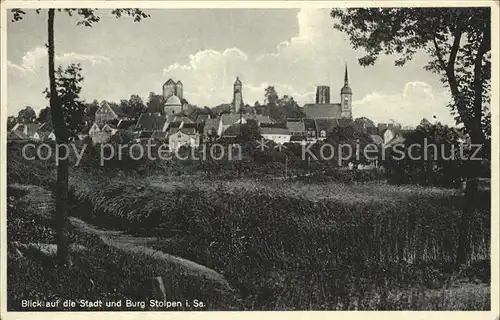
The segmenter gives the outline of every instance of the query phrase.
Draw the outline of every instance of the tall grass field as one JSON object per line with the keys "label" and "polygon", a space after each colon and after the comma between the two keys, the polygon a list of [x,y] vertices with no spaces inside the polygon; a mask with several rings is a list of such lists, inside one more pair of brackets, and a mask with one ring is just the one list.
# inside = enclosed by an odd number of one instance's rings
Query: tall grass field
{"label": "tall grass field", "polygon": [[[463,197],[459,190],[410,186],[392,186],[381,182],[365,183],[306,183],[298,181],[242,179],[226,181],[189,176],[172,176],[156,172],[143,175],[95,169],[72,168],[70,175],[70,214],[104,229],[120,229],[137,236],[155,236],[161,240],[153,248],[205,265],[221,273],[236,291],[232,298],[216,299],[204,288],[204,297],[210,309],[277,310],[490,310],[490,207],[488,194],[478,203],[470,226],[468,265],[457,271],[454,265]],[[8,183],[41,186],[48,190],[54,185],[53,165],[38,161],[26,162],[19,159],[19,154],[8,151]],[[115,270],[121,275],[134,274],[134,280],[113,277],[114,281],[138,282],[144,263],[133,266],[138,257],[129,257],[113,251],[120,258],[98,262],[107,256],[106,249],[93,240],[85,242],[103,253],[97,256],[91,249],[86,253],[96,272]],[[19,280],[12,290],[22,289],[22,279],[28,279],[26,273],[12,269],[10,278]],[[123,284],[109,284],[101,288],[123,288],[124,292],[114,294],[129,296],[135,294],[131,288]],[[44,295],[33,288],[32,294]],[[172,281],[180,277],[172,274]]]}
{"label": "tall grass field", "polygon": [[[318,198],[313,191],[319,186],[291,185],[250,181],[235,181],[220,184],[166,176],[149,179],[123,175],[117,176],[75,171],[70,182],[74,202],[79,204],[76,210],[81,217],[104,226],[126,229],[135,234],[154,235],[172,240],[158,249],[190,259],[219,271],[241,292],[245,307],[271,310],[280,309],[439,309],[446,305],[446,298],[442,293],[453,288],[453,272],[460,217],[460,191],[415,187],[396,187],[378,183],[354,186],[335,183],[322,185],[329,190]],[[490,218],[488,208],[476,210],[470,230],[470,261],[476,277],[489,282]],[[415,290],[441,290],[436,301],[431,299],[425,304],[414,298]],[[476,298],[464,303],[463,308],[488,308],[489,302]]]}

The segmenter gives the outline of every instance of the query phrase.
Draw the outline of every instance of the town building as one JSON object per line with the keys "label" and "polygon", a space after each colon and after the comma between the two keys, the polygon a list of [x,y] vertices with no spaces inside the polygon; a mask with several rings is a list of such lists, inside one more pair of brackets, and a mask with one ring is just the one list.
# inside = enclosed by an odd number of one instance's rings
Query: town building
{"label": "town building", "polygon": [[180,127],[173,127],[168,130],[168,135],[169,151],[174,152],[183,146],[187,146],[193,148],[197,148],[200,144],[200,135],[198,131],[197,125],[194,123],[181,123]]}
{"label": "town building", "polygon": [[33,139],[35,134],[39,129],[41,125],[38,123],[16,123],[13,128],[9,131],[13,132],[17,132],[20,133],[23,138],[29,139]]}
{"label": "town building", "polygon": [[176,82],[172,79],[168,79],[163,85],[162,90],[162,94],[164,102],[164,111],[166,115],[175,114],[181,112],[184,108],[185,101],[183,95],[183,85],[180,80]]}
{"label": "town building", "polygon": [[99,123],[103,123],[112,120],[128,119],[128,118],[124,113],[122,109],[117,105],[113,104],[109,104],[108,102],[104,101],[103,101],[101,105],[97,110],[95,114],[95,122]]}
{"label": "town building", "polygon": [[344,85],[340,91],[340,103],[330,103],[330,87],[322,85],[317,87],[316,96],[316,100],[314,104],[306,104],[304,107],[306,118],[313,119],[339,119],[343,118],[348,119],[352,119],[352,90],[349,85],[348,73],[347,66],[345,67]]}
{"label": "town building", "polygon": [[243,105],[242,90],[242,83],[238,76],[233,85],[233,100],[231,106],[231,113],[238,113],[242,112]]}
{"label": "town building", "polygon": [[290,142],[291,135],[289,130],[285,128],[271,127],[260,127],[260,132],[263,138],[267,140],[270,140],[278,144],[284,144]]}

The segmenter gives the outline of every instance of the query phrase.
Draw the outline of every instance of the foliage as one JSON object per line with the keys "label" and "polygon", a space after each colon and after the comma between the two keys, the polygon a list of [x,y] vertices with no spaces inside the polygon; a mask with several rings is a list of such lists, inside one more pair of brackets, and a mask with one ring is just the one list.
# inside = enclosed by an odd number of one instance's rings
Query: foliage
{"label": "foliage", "polygon": [[145,111],[146,107],[143,102],[141,97],[136,94],[132,94],[128,100],[121,99],[120,103],[120,107],[125,115],[129,118],[132,119],[138,119],[141,113]]}
{"label": "foliage", "polygon": [[[63,111],[65,129],[69,132],[70,136],[76,137],[82,130],[84,125],[85,107],[86,107],[84,103],[80,98],[80,93],[82,89],[81,84],[85,78],[81,75],[82,69],[80,64],[70,64],[65,70],[60,65],[56,72],[56,87],[58,100]],[[45,91],[47,100],[50,98],[50,92],[47,88]]]}
{"label": "foliage", "polygon": [[41,124],[46,123],[50,123],[52,122],[51,115],[50,107],[47,107],[40,110],[37,120],[37,122]]}
{"label": "foliage", "polygon": [[360,132],[367,132],[367,129],[370,128],[376,128],[376,127],[375,123],[371,120],[365,117],[361,117],[356,119],[355,119],[353,124],[357,131]]}
{"label": "foliage", "polygon": [[34,123],[36,119],[36,113],[32,107],[28,106],[18,112],[17,121],[18,123],[22,123],[26,124],[30,123]]}
{"label": "foliage", "polygon": [[[83,124],[83,110],[80,111],[82,103],[78,101],[80,89],[77,83],[83,79],[78,72],[82,69],[77,65],[70,65],[66,72],[60,71],[58,80],[55,69],[55,38],[54,31],[55,11],[64,12],[71,16],[75,13],[80,19],[76,24],[90,27],[101,19],[96,14],[97,9],[60,9],[51,8],[47,9],[48,63],[50,95],[46,89],[50,103],[51,112],[56,138],[59,143],[67,143],[72,134],[76,140],[77,134],[73,131]],[[71,264],[66,233],[68,221],[67,205],[68,179],[69,171],[67,159],[63,159],[58,163],[57,174],[57,190],[55,198],[56,208],[55,213],[57,222],[57,254],[60,266],[67,269]],[[137,22],[150,16],[139,9],[115,9],[111,11],[117,18],[123,15],[131,16]],[[22,20],[25,14],[24,10],[15,8],[11,10],[13,22]],[[73,77],[65,79],[66,74]],[[42,9],[36,9],[37,15]],[[65,114],[65,109],[70,112]],[[59,152],[63,149],[58,147]]]}
{"label": "foliage", "polygon": [[239,133],[237,137],[237,139],[240,143],[244,144],[258,140],[262,139],[261,138],[259,126],[255,120],[249,119],[247,122],[239,125]]}
{"label": "foliage", "polygon": [[[386,160],[384,164],[387,170],[388,180],[395,183],[416,183],[424,185],[428,185],[448,187],[461,187],[462,181],[466,178],[465,174],[467,171],[467,159],[472,156],[475,151],[470,148],[459,130],[440,124],[432,124],[424,122],[413,131],[405,135],[405,140],[403,144],[399,146],[394,146],[388,150]],[[480,153],[474,157],[481,157]],[[400,150],[396,152],[396,148]]]}
{"label": "foliage", "polygon": [[[367,164],[373,162],[365,157],[364,149],[365,150],[369,144],[375,146],[370,136],[355,125],[342,127],[340,126],[334,127],[332,131],[328,133],[326,142],[332,146],[334,154],[332,160],[339,164],[339,156],[343,158],[342,166],[350,162],[354,164]],[[375,158],[376,154],[371,154],[368,156]],[[321,148],[321,143],[317,145]]]}
{"label": "foliage", "polygon": [[275,104],[278,102],[279,97],[277,92],[274,86],[268,86],[265,90],[265,102],[270,105]]}
{"label": "foliage", "polygon": [[95,114],[97,110],[98,110],[100,106],[99,102],[95,99],[90,103],[86,103],[85,106],[85,120],[87,124],[89,124],[95,122]]}
{"label": "foliage", "polygon": [[9,131],[15,126],[17,122],[17,118],[13,116],[8,116],[7,121],[7,131]]}
{"label": "foliage", "polygon": [[148,113],[159,113],[164,114],[165,111],[164,108],[165,99],[164,99],[163,95],[159,95],[152,92],[151,92],[148,98],[147,106],[146,111]]}
{"label": "foliage", "polygon": [[282,122],[286,121],[287,118],[304,118],[305,116],[304,112],[301,109],[297,103],[293,98],[286,95],[284,95],[280,100],[279,98],[278,105],[280,105],[285,111],[285,118],[281,117],[279,120]]}
{"label": "foliage", "polygon": [[[98,8],[87,8],[77,9],[69,8],[67,9],[55,9],[59,12],[64,12],[70,16],[76,15],[80,19],[76,24],[88,27],[92,27],[96,23],[100,22],[100,18],[97,14]],[[113,9],[110,14],[114,15],[117,19],[123,16],[128,16],[133,18],[135,22],[139,22],[143,19],[149,18],[151,16],[139,9],[125,8],[127,9]],[[13,22],[19,21],[23,19],[26,13],[23,9],[15,8],[11,9],[12,17]],[[36,9],[38,15],[42,9]]]}

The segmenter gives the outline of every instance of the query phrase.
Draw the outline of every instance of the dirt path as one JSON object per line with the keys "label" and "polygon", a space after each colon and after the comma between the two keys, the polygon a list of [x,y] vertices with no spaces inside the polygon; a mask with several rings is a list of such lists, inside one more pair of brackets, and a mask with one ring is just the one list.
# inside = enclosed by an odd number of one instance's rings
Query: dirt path
{"label": "dirt path", "polygon": [[228,283],[221,274],[211,269],[197,263],[159,251],[147,246],[149,243],[159,241],[155,238],[147,237],[137,237],[128,235],[121,231],[107,230],[102,230],[79,219],[74,217],[70,217],[70,221],[78,230],[99,236],[104,243],[117,249],[133,253],[141,253],[146,254],[152,257],[166,261],[179,267],[188,274],[202,277],[215,282],[230,290],[231,289]]}
{"label": "dirt path", "polygon": [[[102,241],[107,245],[126,252],[146,254],[157,259],[163,260],[177,267],[185,273],[191,275],[203,277],[220,285],[230,291],[232,290],[225,278],[219,273],[209,268],[191,261],[165,253],[161,251],[155,250],[148,246],[150,243],[158,243],[158,239],[154,237],[138,237],[125,234],[123,231],[107,230],[100,229],[75,217],[70,217],[69,219],[72,225],[82,232],[99,236]],[[35,212],[47,218],[52,217],[53,207],[53,200],[51,192],[38,186],[30,185],[12,184],[8,187],[27,192],[20,200],[28,205]]]}

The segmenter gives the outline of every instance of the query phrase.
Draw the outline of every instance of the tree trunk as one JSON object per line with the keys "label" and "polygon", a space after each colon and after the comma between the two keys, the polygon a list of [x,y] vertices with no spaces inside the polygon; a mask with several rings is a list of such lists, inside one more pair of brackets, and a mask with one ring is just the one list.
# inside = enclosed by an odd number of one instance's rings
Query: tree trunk
{"label": "tree trunk", "polygon": [[470,251],[469,234],[470,224],[473,218],[474,210],[474,204],[476,199],[476,195],[478,191],[478,182],[477,178],[473,177],[468,177],[466,183],[463,200],[463,208],[460,221],[459,228],[459,236],[457,249],[456,254],[456,266],[457,270],[461,266],[467,264],[468,260],[468,255]]}
{"label": "tree trunk", "polygon": [[[60,266],[65,267],[69,267],[71,263],[69,255],[67,234],[66,234],[68,219],[67,215],[68,185],[68,160],[62,160],[58,162],[57,173],[57,177],[55,195],[55,199],[56,203],[55,210],[57,246],[57,256]],[[58,147],[68,143],[68,135],[66,131],[62,107],[58,98],[55,77],[55,60],[54,29],[54,23],[55,9],[48,9],[48,54],[50,89],[50,105],[55,134],[57,143],[56,148],[59,148],[60,156],[64,157],[66,155],[61,153],[67,150],[63,147]]]}

